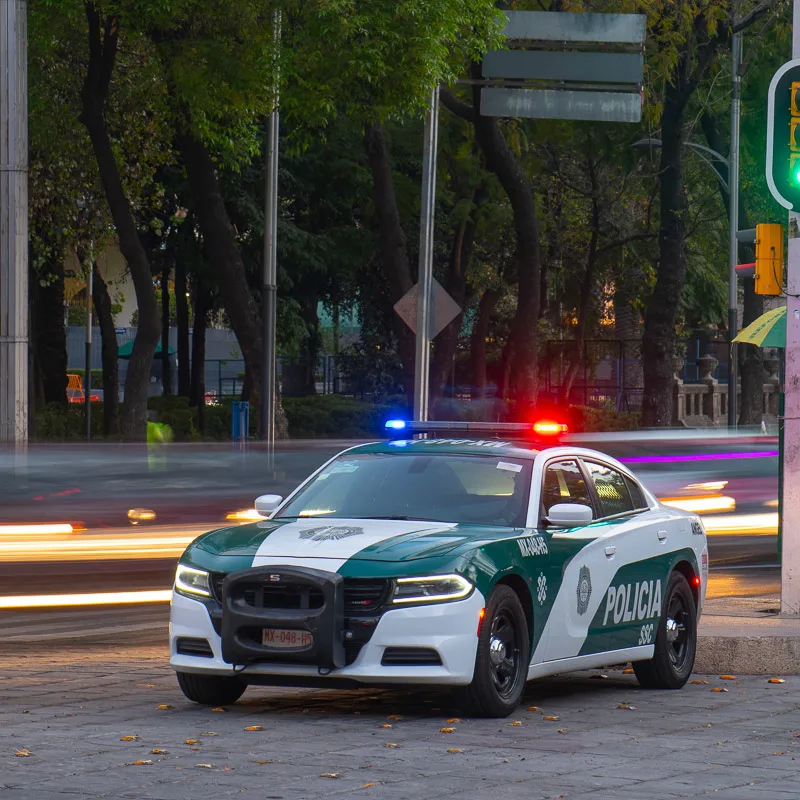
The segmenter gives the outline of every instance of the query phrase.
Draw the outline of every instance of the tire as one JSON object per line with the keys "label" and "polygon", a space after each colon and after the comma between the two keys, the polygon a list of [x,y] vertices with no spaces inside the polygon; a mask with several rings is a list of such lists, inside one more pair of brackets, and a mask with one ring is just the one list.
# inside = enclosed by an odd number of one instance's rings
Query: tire
{"label": "tire", "polygon": [[633,663],[634,672],[641,686],[647,689],[679,689],[684,686],[691,674],[694,664],[697,641],[697,611],[693,594],[685,577],[676,571],[671,574],[668,582],[656,636],[654,655],[651,660]]}
{"label": "tire", "polygon": [[248,685],[234,677],[230,677],[211,675],[204,675],[182,672],[176,672],[178,683],[185,697],[191,701],[206,705],[229,705],[234,703],[242,696]]}
{"label": "tire", "polygon": [[473,679],[470,685],[461,690],[459,700],[466,713],[473,716],[492,717],[506,717],[514,711],[520,702],[525,689],[529,664],[530,638],[528,622],[517,594],[509,586],[501,585],[495,588],[489,596],[479,638]]}

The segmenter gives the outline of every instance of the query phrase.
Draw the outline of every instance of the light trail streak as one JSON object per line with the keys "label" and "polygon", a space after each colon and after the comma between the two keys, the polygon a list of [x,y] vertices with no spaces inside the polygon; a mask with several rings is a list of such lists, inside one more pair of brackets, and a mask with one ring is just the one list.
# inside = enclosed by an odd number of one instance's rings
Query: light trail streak
{"label": "light trail streak", "polygon": [[778,528],[778,512],[773,513],[751,514],[739,514],[719,516],[703,517],[703,524],[709,536],[732,535],[746,535],[757,536],[776,535]]}
{"label": "light trail streak", "polygon": [[71,524],[65,523],[56,523],[52,524],[36,524],[0,525],[0,538],[8,536],[68,535],[72,534],[75,530]]}
{"label": "light trail streak", "polygon": [[736,503],[734,498],[727,496],[716,495],[716,496],[683,497],[663,498],[659,501],[664,505],[686,511],[697,513],[708,513],[730,511],[735,509]]}
{"label": "light trail streak", "polygon": [[0,596],[0,609],[26,609],[87,606],[122,605],[170,602],[172,591],[168,590],[115,592],[77,594],[43,595]]}
{"label": "light trail streak", "polygon": [[623,463],[635,464],[658,463],[670,463],[723,460],[772,458],[779,455],[777,450],[764,451],[717,453],[705,453],[678,455],[650,456],[636,456],[618,459]]}

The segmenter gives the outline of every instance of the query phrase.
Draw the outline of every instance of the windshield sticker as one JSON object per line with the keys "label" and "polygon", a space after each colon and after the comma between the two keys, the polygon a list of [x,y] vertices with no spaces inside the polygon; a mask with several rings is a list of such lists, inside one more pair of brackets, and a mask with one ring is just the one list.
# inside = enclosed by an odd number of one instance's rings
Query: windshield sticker
{"label": "windshield sticker", "polygon": [[531,537],[523,537],[516,540],[522,555],[526,557],[530,556],[543,555],[549,554],[547,544],[543,537],[539,536],[533,536]]}
{"label": "windshield sticker", "polygon": [[319,542],[324,541],[336,541],[364,533],[363,528],[359,527],[333,526],[323,526],[308,529],[300,532],[298,537],[301,539]]}
{"label": "windshield sticker", "polygon": [[515,473],[519,473],[523,469],[522,465],[514,463],[509,462],[499,461],[496,466],[497,469],[502,470],[509,471]]}
{"label": "windshield sticker", "polygon": [[324,480],[332,475],[346,473],[352,473],[358,470],[359,466],[360,466],[358,462],[348,461],[342,461],[333,464],[318,476],[318,480]]}

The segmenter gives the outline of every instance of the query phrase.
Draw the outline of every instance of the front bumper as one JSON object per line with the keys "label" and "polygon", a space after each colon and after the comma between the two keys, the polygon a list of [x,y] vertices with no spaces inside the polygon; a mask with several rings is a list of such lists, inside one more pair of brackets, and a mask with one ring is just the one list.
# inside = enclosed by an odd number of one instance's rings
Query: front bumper
{"label": "front bumper", "polygon": [[[316,665],[260,661],[248,664],[243,671],[235,670],[238,676],[253,683],[270,684],[269,677],[295,679],[298,684],[305,678],[316,684],[322,679],[344,679],[366,684],[411,684],[466,685],[472,681],[478,640],[477,635],[480,610],[486,605],[483,595],[476,589],[468,598],[459,601],[390,609],[381,616],[369,640],[361,648],[353,663],[340,668],[322,670]],[[206,606],[201,602],[173,592],[170,622],[170,665],[178,671],[202,674],[232,675],[235,667],[222,658],[223,640],[215,630]],[[442,665],[386,666],[381,664],[386,648],[415,648],[433,648],[439,655]],[[184,637],[208,640],[212,653],[212,657],[187,655],[177,652],[177,640]]]}

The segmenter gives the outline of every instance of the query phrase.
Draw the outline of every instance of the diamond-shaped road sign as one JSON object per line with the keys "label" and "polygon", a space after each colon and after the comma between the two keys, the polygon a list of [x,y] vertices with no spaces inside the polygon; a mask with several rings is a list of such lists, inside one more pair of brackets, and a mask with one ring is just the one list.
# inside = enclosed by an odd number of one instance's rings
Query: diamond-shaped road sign
{"label": "diamond-shaped road sign", "polygon": [[[449,294],[435,279],[432,279],[431,306],[429,318],[429,335],[431,339],[436,337],[462,310]],[[417,325],[419,284],[415,284],[394,306],[394,310],[415,334]]]}

